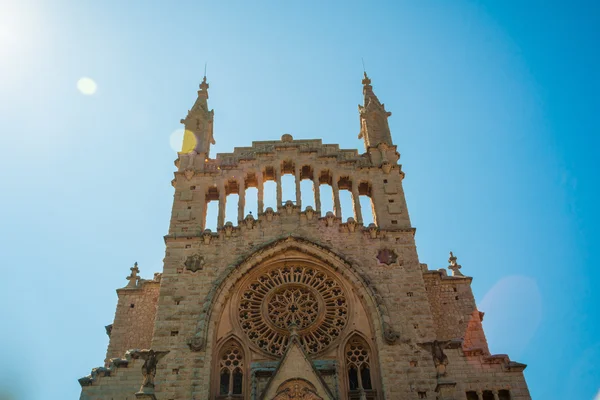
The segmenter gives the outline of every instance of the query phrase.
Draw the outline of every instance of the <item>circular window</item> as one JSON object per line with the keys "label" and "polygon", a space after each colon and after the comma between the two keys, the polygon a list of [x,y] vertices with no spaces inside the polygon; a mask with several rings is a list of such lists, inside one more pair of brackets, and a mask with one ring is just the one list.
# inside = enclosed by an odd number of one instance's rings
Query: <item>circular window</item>
{"label": "circular window", "polygon": [[238,310],[238,319],[241,327],[251,342],[267,353],[278,356],[282,355],[287,347],[291,330],[295,330],[298,334],[301,344],[307,352],[312,354],[320,352],[330,345],[341,333],[347,324],[348,314],[348,302],[342,286],[336,278],[327,272],[309,266],[282,266],[265,271],[250,281],[242,290]]}

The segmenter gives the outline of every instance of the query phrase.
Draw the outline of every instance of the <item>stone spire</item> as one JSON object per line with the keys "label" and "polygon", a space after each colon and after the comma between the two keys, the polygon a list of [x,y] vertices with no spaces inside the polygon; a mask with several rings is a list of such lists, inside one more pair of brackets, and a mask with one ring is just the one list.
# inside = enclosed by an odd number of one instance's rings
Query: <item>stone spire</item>
{"label": "stone spire", "polygon": [[198,91],[198,96],[191,110],[189,110],[186,118],[180,121],[185,127],[185,131],[182,152],[185,153],[199,154],[203,160],[209,157],[210,149],[210,145],[215,143],[213,135],[213,126],[214,110],[209,111],[207,101],[209,96],[208,91],[209,85],[206,80],[205,75]]}
{"label": "stone spire", "polygon": [[374,93],[371,84],[371,80],[364,71],[364,79],[362,80],[363,88],[364,104],[358,106],[361,126],[358,138],[364,140],[366,151],[370,148],[375,147],[382,143],[389,145],[393,145],[387,119],[392,113],[385,110],[384,104],[380,102]]}

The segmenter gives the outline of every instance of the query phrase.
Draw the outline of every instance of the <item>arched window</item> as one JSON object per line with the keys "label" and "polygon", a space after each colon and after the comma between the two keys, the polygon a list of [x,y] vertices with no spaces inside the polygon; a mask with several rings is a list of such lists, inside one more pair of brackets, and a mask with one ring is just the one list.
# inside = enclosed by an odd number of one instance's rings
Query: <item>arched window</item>
{"label": "arched window", "polygon": [[[369,347],[363,339],[359,336],[353,336],[347,343],[345,349],[345,358],[348,381],[349,399],[361,399],[366,397],[367,399],[376,399],[376,393],[373,386],[372,368],[372,357]],[[363,393],[365,397],[362,397]]]}
{"label": "arched window", "polygon": [[244,378],[244,363],[243,352],[238,343],[232,340],[225,344],[221,350],[219,360],[219,394],[218,398],[227,398],[236,397],[243,398]]}

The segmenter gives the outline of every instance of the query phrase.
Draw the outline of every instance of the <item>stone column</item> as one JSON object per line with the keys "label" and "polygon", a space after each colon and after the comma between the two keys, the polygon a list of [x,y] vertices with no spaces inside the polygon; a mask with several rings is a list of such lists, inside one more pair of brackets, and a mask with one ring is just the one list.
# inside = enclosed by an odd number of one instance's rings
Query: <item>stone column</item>
{"label": "stone column", "polygon": [[264,190],[263,175],[261,171],[257,175],[257,191],[258,198],[257,202],[258,208],[258,213],[259,215],[263,213],[264,213]]}
{"label": "stone column", "polygon": [[360,202],[359,192],[358,187],[358,183],[354,180],[352,180],[352,192],[353,202],[354,212],[355,218],[357,223],[361,223],[363,222],[362,213]]}
{"label": "stone column", "polygon": [[300,182],[301,184],[300,175],[300,170],[298,166],[296,166],[295,169],[295,179],[296,199],[296,206],[301,208],[301,187]]}
{"label": "stone column", "polygon": [[493,396],[494,396],[494,400],[499,400],[499,394],[498,390],[492,390]]}
{"label": "stone column", "polygon": [[478,400],[483,400],[483,392],[481,390],[477,390],[477,393],[476,391],[478,398]]}
{"label": "stone column", "polygon": [[217,225],[217,229],[223,228],[224,224],[226,203],[226,197],[224,183],[221,181],[218,187],[219,195],[218,218]]}
{"label": "stone column", "polygon": [[238,194],[239,198],[238,207],[238,223],[239,225],[240,221],[244,220],[245,214],[244,216],[245,204],[245,183],[243,179],[238,182]]}
{"label": "stone column", "polygon": [[281,174],[281,166],[277,166],[274,171],[275,173],[276,183],[277,203],[277,208],[279,208],[282,204],[282,195]]}
{"label": "stone column", "polygon": [[336,217],[341,218],[342,215],[340,202],[339,195],[339,189],[338,184],[339,176],[335,175],[334,174],[332,181],[333,202],[334,204],[334,213]]}
{"label": "stone column", "polygon": [[315,211],[320,212],[321,210],[320,189],[319,176],[319,172],[316,170],[314,170],[313,175],[313,186],[315,201]]}
{"label": "stone column", "polygon": [[206,195],[206,188],[202,185],[199,190],[199,196],[200,200],[198,209],[198,213],[197,213],[200,230],[201,233],[205,228],[206,224],[206,210],[207,206]]}

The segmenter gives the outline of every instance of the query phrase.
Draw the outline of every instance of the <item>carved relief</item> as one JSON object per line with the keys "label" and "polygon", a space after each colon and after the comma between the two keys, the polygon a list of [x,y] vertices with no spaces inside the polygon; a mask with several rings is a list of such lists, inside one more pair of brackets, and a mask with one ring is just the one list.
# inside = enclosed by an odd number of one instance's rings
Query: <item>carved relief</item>
{"label": "carved relief", "polygon": [[254,226],[256,222],[256,221],[253,215],[252,214],[248,214],[245,218],[244,223],[245,221],[245,224],[248,229],[252,229]]}
{"label": "carved relief", "polygon": [[374,223],[370,223],[367,229],[368,232],[371,239],[375,239],[377,238],[378,228]]}
{"label": "carved relief", "polygon": [[184,171],[184,175],[188,181],[191,180],[194,175],[194,171],[191,169],[187,169]]}
{"label": "carved relief", "polygon": [[291,200],[287,200],[285,204],[285,208],[286,212],[288,215],[292,214],[294,207],[294,205],[292,201]]}
{"label": "carved relief", "polygon": [[205,229],[202,235],[203,241],[206,245],[210,244],[212,237],[212,231],[209,229]]}
{"label": "carved relief", "polygon": [[350,217],[349,217],[346,224],[347,227],[349,232],[355,232],[356,226],[356,222],[354,218]]}
{"label": "carved relief", "polygon": [[158,363],[169,351],[155,351],[151,349],[149,350],[136,350],[131,353],[132,358],[140,358],[145,360],[142,369],[143,380],[142,385],[139,392],[144,393],[154,393],[154,378],[156,374],[156,367]]}
{"label": "carved relief", "polygon": [[307,206],[305,212],[306,216],[308,220],[312,220],[312,219],[314,215],[314,211],[312,207],[311,206]]}
{"label": "carved relief", "polygon": [[324,399],[318,395],[314,386],[309,382],[303,379],[291,379],[281,384],[278,389],[276,395],[273,400],[322,400]]}
{"label": "carved relief", "polygon": [[227,238],[231,237],[234,229],[232,222],[229,221],[225,223],[225,225],[223,229]]}
{"label": "carved relief", "polygon": [[326,224],[328,227],[332,227],[334,223],[335,219],[335,214],[334,216],[333,212],[329,211],[330,212],[327,212],[325,217],[326,223]]}
{"label": "carved relief", "polygon": [[269,207],[265,210],[265,215],[268,222],[272,221],[274,214],[273,208]]}
{"label": "carved relief", "polygon": [[376,257],[381,264],[390,265],[397,262],[397,255],[394,250],[386,249],[381,249],[378,253],[377,257]]}
{"label": "carved relief", "polygon": [[203,257],[198,254],[194,254],[194,255],[189,256],[184,263],[186,269],[192,272],[196,272],[203,269],[203,267],[205,263],[204,257]]}

